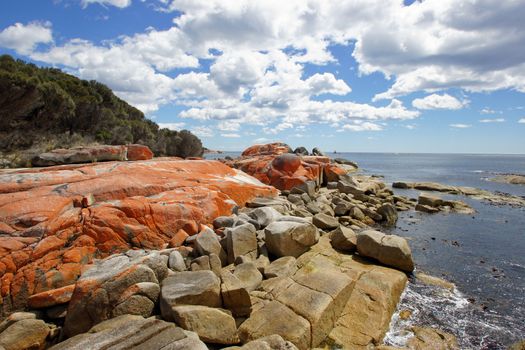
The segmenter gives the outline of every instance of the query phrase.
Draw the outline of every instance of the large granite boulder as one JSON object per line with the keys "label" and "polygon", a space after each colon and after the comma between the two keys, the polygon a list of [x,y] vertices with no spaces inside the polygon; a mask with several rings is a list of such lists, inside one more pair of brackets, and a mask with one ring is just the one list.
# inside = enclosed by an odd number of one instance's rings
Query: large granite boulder
{"label": "large granite boulder", "polygon": [[27,349],[42,350],[46,348],[47,339],[50,332],[50,328],[44,321],[36,319],[21,319],[7,327],[6,329],[0,332],[0,349],[13,350],[25,350]]}
{"label": "large granite boulder", "polygon": [[265,238],[266,246],[269,252],[277,257],[288,256],[298,257],[319,240],[319,231],[313,224],[288,221],[278,221],[271,224],[265,228]]}
{"label": "large granite boulder", "polygon": [[237,258],[242,257],[254,261],[257,257],[257,251],[258,249],[256,232],[255,227],[251,224],[247,223],[242,225],[231,228],[227,228],[225,231],[226,236],[227,258],[229,264],[234,263]]}
{"label": "large granite boulder", "polygon": [[384,264],[408,272],[415,270],[410,248],[407,242],[404,238],[394,235],[386,235],[378,231],[369,230],[358,233],[357,238],[357,249],[360,255],[375,259]]}
{"label": "large granite boulder", "polygon": [[174,350],[207,350],[207,346],[196,337],[191,335],[178,327],[173,323],[151,318],[144,319],[143,317],[131,315],[123,315],[118,317],[105,321],[93,327],[86,333],[79,334],[60,343],[50,348],[53,350],[111,350],[134,349],[163,350],[167,349]]}
{"label": "large granite boulder", "polygon": [[[0,317],[4,317],[12,312],[26,307],[30,296],[72,285],[80,276],[83,266],[90,263],[96,258],[102,258],[134,248],[147,249],[163,249],[169,246],[177,247],[189,237],[202,230],[201,225],[211,224],[215,217],[231,215],[233,209],[243,206],[256,198],[274,197],[278,191],[261,183],[252,177],[216,161],[195,160],[185,161],[172,158],[157,158],[149,161],[121,162],[111,162],[43,168],[19,169],[0,172],[0,277]],[[67,293],[56,299],[56,304],[64,303]]]}
{"label": "large granite boulder", "polygon": [[127,150],[127,160],[131,161],[146,160],[152,159],[154,155],[152,151],[150,150],[148,146],[137,144],[130,144],[126,146]]}
{"label": "large granite boulder", "polygon": [[200,305],[212,307],[222,307],[220,280],[213,271],[207,271],[187,271],[175,273],[163,280],[161,288],[160,303],[160,307],[162,316],[165,320],[172,321],[174,316],[172,308],[179,305]]}
{"label": "large granite boulder", "polygon": [[159,254],[159,252],[130,251],[126,254],[117,254],[103,260],[96,261],[92,267],[85,271],[77,282],[69,305],[64,327],[64,334],[69,337],[85,332],[95,325],[105,320],[125,314],[133,314],[147,317],[151,315],[159,296],[160,289],[158,284],[168,275],[167,257]]}
{"label": "large granite boulder", "polygon": [[126,146],[119,146],[101,145],[99,146],[83,146],[66,149],[56,149],[49,152],[43,153],[33,159],[31,164],[34,166],[49,166],[67,164],[84,163],[88,163],[104,161],[121,161],[127,159],[127,150]]}

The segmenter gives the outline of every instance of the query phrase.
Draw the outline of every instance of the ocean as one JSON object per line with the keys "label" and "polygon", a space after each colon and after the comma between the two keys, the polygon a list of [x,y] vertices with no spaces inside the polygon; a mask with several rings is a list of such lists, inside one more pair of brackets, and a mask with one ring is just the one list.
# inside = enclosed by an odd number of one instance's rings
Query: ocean
{"label": "ocean", "polygon": [[[410,310],[412,315],[408,320],[402,320],[397,313],[393,318],[390,330],[384,341],[388,344],[402,347],[411,334],[404,330],[414,326],[437,327],[456,336],[461,349],[505,349],[513,343],[525,338],[525,208],[513,208],[509,206],[496,206],[463,196],[437,194],[443,197],[464,200],[475,209],[477,213],[470,215],[451,213],[427,214],[413,211],[401,212],[397,227],[383,231],[405,237],[409,240],[416,266],[416,272],[422,272],[453,282],[456,287],[453,292],[443,288],[425,285],[415,279],[408,284],[397,310]],[[395,181],[419,182],[426,181],[452,185],[473,187],[525,197],[525,186],[492,182],[487,179],[498,173],[525,174],[525,155],[433,154],[357,153],[337,153],[327,156],[344,158],[357,162],[363,174],[383,176],[386,184],[390,186]],[[420,191],[394,189],[399,194],[417,198]],[[229,156],[236,157],[239,151],[220,154],[209,154],[206,158],[213,159]]]}

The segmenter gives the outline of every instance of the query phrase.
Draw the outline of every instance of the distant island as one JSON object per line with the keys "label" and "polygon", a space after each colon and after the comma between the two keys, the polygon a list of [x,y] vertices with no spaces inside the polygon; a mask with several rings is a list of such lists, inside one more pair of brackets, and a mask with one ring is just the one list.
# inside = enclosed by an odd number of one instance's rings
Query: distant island
{"label": "distant island", "polygon": [[187,130],[177,131],[161,128],[154,122],[146,118],[142,112],[119,98],[105,85],[93,80],[89,81],[79,79],[56,68],[43,68],[3,54],[0,58],[0,167],[27,167],[35,155],[55,149],[99,144],[120,145],[133,143],[147,145],[156,156],[177,156],[181,157],[200,156],[204,153],[200,139]]}

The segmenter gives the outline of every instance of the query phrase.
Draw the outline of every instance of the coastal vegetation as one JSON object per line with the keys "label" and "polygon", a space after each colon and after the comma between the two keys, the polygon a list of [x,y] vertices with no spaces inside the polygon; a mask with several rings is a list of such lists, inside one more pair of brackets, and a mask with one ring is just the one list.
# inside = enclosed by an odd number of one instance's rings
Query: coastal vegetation
{"label": "coastal vegetation", "polygon": [[202,142],[188,130],[177,131],[161,128],[154,122],[146,118],[142,112],[119,98],[105,85],[93,80],[89,81],[79,79],[56,68],[41,68],[21,60],[16,60],[8,55],[2,55],[0,61],[0,167],[27,166],[33,156],[52,149],[95,144],[109,144],[114,145],[134,143],[146,145],[158,156],[200,156],[203,151]]}

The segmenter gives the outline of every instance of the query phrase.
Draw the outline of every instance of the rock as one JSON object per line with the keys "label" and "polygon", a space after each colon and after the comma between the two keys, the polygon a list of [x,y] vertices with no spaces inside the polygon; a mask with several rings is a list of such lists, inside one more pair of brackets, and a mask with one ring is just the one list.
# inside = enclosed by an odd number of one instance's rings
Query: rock
{"label": "rock", "polygon": [[277,334],[291,342],[300,349],[306,349],[310,348],[311,336],[310,324],[306,319],[296,314],[288,307],[277,301],[270,301],[263,308],[253,312],[250,317],[246,321],[242,323],[238,330],[240,339],[244,343],[252,341],[270,335]]}
{"label": "rock", "polygon": [[[348,172],[348,170],[343,168],[342,166],[334,164],[327,164],[324,168],[324,182],[326,183],[333,182],[337,182],[340,180],[345,178]],[[352,170],[354,170],[353,167]]]}
{"label": "rock", "polygon": [[159,252],[130,251],[126,254],[117,254],[103,260],[96,261],[93,266],[85,271],[77,282],[70,302],[64,325],[64,332],[68,337],[87,331],[93,326],[105,320],[119,315],[135,313],[144,316],[150,316],[158,297],[158,286],[156,290],[152,284],[156,285],[168,275],[167,257],[160,255]]}
{"label": "rock", "polygon": [[421,194],[418,199],[418,204],[432,207],[437,208],[442,205],[443,205],[443,200],[440,198],[436,196],[427,195]]}
{"label": "rock", "polygon": [[354,167],[356,169],[358,168],[358,164],[352,161],[342,158],[336,158],[334,159],[335,163],[340,164],[348,165]]}
{"label": "rock", "polygon": [[210,260],[209,256],[205,255],[199,257],[192,260],[190,264],[190,270],[192,271],[196,271],[211,270]]}
{"label": "rock", "polygon": [[521,340],[511,345],[507,350],[525,350],[525,340]]}
{"label": "rock", "polygon": [[452,283],[443,279],[434,276],[428,275],[422,272],[418,272],[415,277],[423,283],[429,285],[437,286],[448,289],[452,292],[455,288],[455,285]]}
{"label": "rock", "polygon": [[[0,318],[27,306],[28,298],[32,295],[73,285],[80,275],[84,265],[91,263],[94,258],[100,258],[134,249],[147,249],[158,250],[181,245],[188,236],[194,235],[200,231],[200,225],[209,225],[218,216],[230,215],[234,209],[257,197],[276,196],[278,191],[237,170],[233,169],[217,161],[201,160],[184,161],[171,158],[157,158],[148,161],[95,163],[80,165],[67,165],[50,168],[35,168],[11,170],[0,174],[0,274]],[[81,199],[93,196],[94,204],[83,209]]]}
{"label": "rock", "polygon": [[297,257],[306,251],[311,246],[318,242],[319,237],[319,233],[316,227],[312,224],[287,221],[276,221],[265,228],[265,241],[269,252],[277,257],[288,256],[292,256]]}
{"label": "rock", "polygon": [[39,155],[32,160],[32,165],[37,167],[79,163],[90,163],[104,161],[121,161],[126,160],[127,150],[126,146],[119,146],[102,145],[98,146],[83,146],[66,149],[56,149]]}
{"label": "rock", "polygon": [[254,290],[258,288],[263,279],[262,275],[257,268],[254,263],[250,262],[246,262],[236,266],[233,274],[240,282],[242,287],[246,289],[249,292]]}
{"label": "rock", "polygon": [[297,147],[293,152],[294,153],[301,156],[308,156],[309,154],[308,150],[304,147],[300,146],[301,147]]}
{"label": "rock", "polygon": [[234,318],[229,314],[219,309],[198,305],[182,305],[172,307],[173,318],[177,325],[184,329],[192,331],[198,334],[199,338],[206,342],[218,344],[233,344],[240,343]]}
{"label": "rock", "polygon": [[225,348],[222,350],[285,350],[297,350],[297,347],[292,343],[285,340],[280,336],[276,334],[264,337],[249,342],[245,344],[241,347],[231,347]]}
{"label": "rock", "polygon": [[395,226],[396,223],[398,219],[398,216],[396,208],[391,204],[390,203],[386,203],[382,205],[377,209],[377,214],[381,215],[382,219],[382,223],[383,222],[388,226]]}
{"label": "rock", "polygon": [[291,203],[298,205],[304,204],[304,202],[301,196],[302,195],[296,194],[289,194],[287,198]]}
{"label": "rock", "polygon": [[303,200],[308,201],[313,197],[315,196],[316,188],[316,182],[314,181],[306,181],[302,183],[301,183],[293,188],[292,191],[297,190],[308,196],[308,198],[305,198],[304,195],[302,196]]}
{"label": "rock", "polygon": [[349,202],[345,201],[341,201],[335,206],[334,210],[334,214],[338,216],[345,216],[350,210],[353,206],[354,205]]}
{"label": "rock", "polygon": [[146,160],[152,159],[154,155],[152,151],[150,150],[148,146],[137,144],[130,144],[126,146],[127,150],[127,160],[131,161]]}
{"label": "rock", "polygon": [[68,303],[71,299],[75,285],[71,285],[56,289],[32,295],[28,300],[28,307],[35,309],[50,307],[61,304]]}
{"label": "rock", "polygon": [[248,213],[249,217],[255,220],[259,225],[260,229],[264,228],[273,222],[279,219],[282,215],[278,211],[271,207],[260,207],[262,208],[257,208]]}
{"label": "rock", "polygon": [[414,264],[412,258],[410,247],[404,238],[394,235],[385,235],[380,232],[372,230],[368,230],[359,233],[357,236],[357,249],[360,255],[367,257],[373,258],[386,265],[394,267],[407,272],[410,272],[414,270]]}
{"label": "rock", "polygon": [[435,208],[427,205],[418,204],[415,206],[415,210],[418,211],[419,211],[432,214],[432,213],[436,213],[440,211],[439,208]]}
{"label": "rock", "polygon": [[234,217],[230,216],[219,216],[213,220],[213,225],[214,229],[217,229],[227,227],[231,227],[234,225],[235,219]]}
{"label": "rock", "polygon": [[220,293],[220,279],[211,271],[196,271],[194,272],[187,271],[183,272],[177,272],[163,280],[161,287],[160,304],[161,313],[164,320],[173,321],[172,307],[178,305],[184,304],[195,305],[200,305],[212,307],[221,307],[222,303]]}
{"label": "rock", "polygon": [[221,278],[222,282],[221,287],[221,294],[224,307],[231,311],[235,317],[247,316],[251,313],[252,307],[252,303],[248,292],[241,281],[234,275],[231,272],[223,270],[221,273]]}
{"label": "rock", "polygon": [[0,323],[0,334],[10,326],[19,321],[29,319],[36,319],[36,315],[35,313],[27,312],[16,312],[12,314],[11,314]]}
{"label": "rock", "polygon": [[204,350],[209,349],[198,338],[190,335],[174,324],[153,318],[149,318],[145,319],[139,316],[124,315],[103,322],[90,329],[89,332],[77,335],[52,347],[51,350],[86,350],[120,349],[177,350]]}
{"label": "rock", "polygon": [[182,255],[179,251],[175,250],[169,254],[168,265],[169,268],[174,271],[179,272],[187,270],[187,268],[184,259]]}
{"label": "rock", "polygon": [[326,156],[319,148],[315,147],[312,150],[312,155],[317,156]]}
{"label": "rock", "polygon": [[[243,256],[252,261],[257,258],[257,240],[255,227],[251,224],[245,224],[231,228],[225,230],[226,237],[227,255],[227,260],[229,264],[233,263],[238,257]],[[268,210],[273,208],[264,208]],[[255,210],[263,209],[262,207]]]}
{"label": "rock", "polygon": [[331,216],[327,215],[323,213],[320,213],[313,216],[313,224],[320,229],[327,230],[331,230],[336,228],[339,227],[339,221],[335,218]]}
{"label": "rock", "polygon": [[224,266],[228,260],[227,255],[220,243],[218,236],[212,230],[206,227],[195,237],[195,247],[197,251],[200,255],[205,255],[216,254],[220,259]]}
{"label": "rock", "polygon": [[511,174],[501,174],[490,179],[488,180],[496,182],[512,184],[525,185],[525,175]]}
{"label": "rock", "polygon": [[296,258],[289,256],[284,256],[274,261],[268,266],[264,270],[264,275],[267,279],[275,277],[288,277],[294,274],[297,270],[296,262]]}
{"label": "rock", "polygon": [[292,153],[292,149],[286,144],[277,142],[275,143],[260,145],[254,145],[250,147],[243,151],[242,156],[249,156],[272,155],[277,155],[287,153]]}
{"label": "rock", "polygon": [[332,247],[337,250],[348,252],[354,252],[357,248],[357,236],[353,230],[342,225],[330,232],[330,239]]}
{"label": "rock", "polygon": [[455,336],[437,329],[422,327],[411,327],[412,332],[414,332],[414,337],[410,338],[407,342],[407,346],[411,349],[420,350],[458,350],[459,348]]}
{"label": "rock", "polygon": [[361,221],[365,219],[365,214],[356,206],[354,206],[349,210],[348,215],[357,220]]}
{"label": "rock", "polygon": [[0,346],[8,350],[42,349],[46,348],[46,340],[50,331],[50,329],[44,321],[35,319],[23,319],[16,322],[0,333]]}

